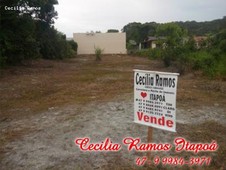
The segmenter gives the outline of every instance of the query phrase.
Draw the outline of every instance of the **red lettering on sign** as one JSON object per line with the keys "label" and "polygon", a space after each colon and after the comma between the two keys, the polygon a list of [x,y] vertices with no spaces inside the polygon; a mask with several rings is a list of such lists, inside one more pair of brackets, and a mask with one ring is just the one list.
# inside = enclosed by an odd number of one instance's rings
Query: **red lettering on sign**
{"label": "red lettering on sign", "polygon": [[169,128],[173,127],[174,122],[171,120],[166,120],[164,116],[163,116],[160,118],[159,118],[152,116],[145,115],[143,112],[137,112],[137,116],[139,121],[150,122],[150,123],[159,125],[164,126],[171,127]]}

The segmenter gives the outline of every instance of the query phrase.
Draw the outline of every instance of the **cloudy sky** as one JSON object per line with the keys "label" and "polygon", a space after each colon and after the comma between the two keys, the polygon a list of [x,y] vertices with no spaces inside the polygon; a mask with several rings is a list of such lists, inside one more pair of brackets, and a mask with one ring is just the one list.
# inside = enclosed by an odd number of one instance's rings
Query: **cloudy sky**
{"label": "cloudy sky", "polygon": [[58,0],[59,4],[54,7],[58,13],[58,18],[55,22],[55,27],[60,31],[64,33],[69,37],[72,37],[73,32],[79,32],[84,33],[88,31],[98,31],[105,32],[109,29],[116,29],[120,30],[127,24],[131,22],[139,22],[144,23],[153,21],[162,23],[174,21],[189,21],[193,20],[200,21],[208,21],[221,18],[226,15],[226,0],[75,0],[77,1],[69,0]]}

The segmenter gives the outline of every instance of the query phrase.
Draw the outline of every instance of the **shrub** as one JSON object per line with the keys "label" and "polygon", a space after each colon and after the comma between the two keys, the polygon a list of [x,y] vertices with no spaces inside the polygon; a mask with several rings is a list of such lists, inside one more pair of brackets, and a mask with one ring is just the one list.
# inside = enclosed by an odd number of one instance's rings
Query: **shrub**
{"label": "shrub", "polygon": [[160,59],[163,54],[163,50],[159,48],[154,48],[156,49],[151,49],[149,52],[148,57],[151,59]]}
{"label": "shrub", "polygon": [[71,46],[72,50],[73,50],[77,53],[78,44],[74,41],[72,40],[68,41],[67,41],[70,46]]}
{"label": "shrub", "polygon": [[103,51],[104,50],[98,47],[95,47],[94,46],[95,50],[96,61],[101,61],[101,56]]}
{"label": "shrub", "polygon": [[135,54],[139,56],[148,57],[149,50],[147,49],[144,49],[136,51],[136,53]]}
{"label": "shrub", "polygon": [[207,51],[199,51],[197,52],[191,53],[191,56],[194,62],[193,68],[197,70],[200,69],[205,69],[207,67],[211,67],[212,65],[213,63],[214,65],[214,60],[211,54],[206,52]]}
{"label": "shrub", "polygon": [[147,57],[150,59],[160,59],[162,57],[162,53],[163,53],[162,49],[156,48],[154,49],[143,49],[136,52],[136,55],[140,56]]}
{"label": "shrub", "polygon": [[219,62],[217,63],[216,68],[216,72],[217,76],[224,76],[226,79],[226,55],[222,55],[222,56]]}

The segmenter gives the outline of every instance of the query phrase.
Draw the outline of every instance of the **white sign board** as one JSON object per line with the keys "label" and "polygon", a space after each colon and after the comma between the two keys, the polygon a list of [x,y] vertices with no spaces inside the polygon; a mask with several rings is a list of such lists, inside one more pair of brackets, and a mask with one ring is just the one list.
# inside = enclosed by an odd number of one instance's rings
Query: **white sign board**
{"label": "white sign board", "polygon": [[134,121],[137,123],[149,126],[160,129],[176,132],[176,97],[177,87],[178,73],[173,73],[159,72],[140,70],[134,70]]}

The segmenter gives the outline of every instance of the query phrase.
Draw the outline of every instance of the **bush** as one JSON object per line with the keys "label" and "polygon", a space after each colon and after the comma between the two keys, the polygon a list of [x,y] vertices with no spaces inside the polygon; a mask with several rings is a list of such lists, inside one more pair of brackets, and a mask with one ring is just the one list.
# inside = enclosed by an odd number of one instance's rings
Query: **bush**
{"label": "bush", "polygon": [[199,49],[195,48],[195,45],[193,39],[190,39],[186,42],[182,44],[173,47],[168,46],[164,49],[160,48],[151,49],[139,50],[136,55],[149,57],[151,59],[162,59],[166,67],[173,65],[176,67],[181,74],[186,71],[197,70],[202,70],[204,74],[210,77],[214,77],[216,76],[221,77],[225,77],[226,75],[226,30],[223,30],[218,34],[208,41],[213,43],[210,43],[204,48]]}
{"label": "bush", "polygon": [[213,67],[214,63],[215,63],[215,59],[214,58],[211,54],[206,51],[199,51],[191,54],[194,62],[194,64],[193,68],[196,69],[205,69],[207,67]]}
{"label": "bush", "polygon": [[185,52],[183,48],[175,47],[177,48],[173,48],[167,47],[169,48],[163,49],[162,50],[160,54],[165,66],[167,67],[171,66],[173,62],[178,61],[180,62],[185,53]]}
{"label": "bush", "polygon": [[72,50],[73,50],[77,53],[78,44],[73,40],[69,40],[71,41],[67,41],[70,46],[71,46]]}
{"label": "bush", "polygon": [[147,49],[144,49],[140,50],[136,51],[138,50],[136,50],[135,54],[139,56],[146,57],[148,57],[149,50]]}
{"label": "bush", "polygon": [[97,61],[101,61],[101,57],[103,50],[102,49],[98,47],[94,47],[95,49],[96,62]]}
{"label": "bush", "polygon": [[217,63],[216,68],[216,75],[218,76],[222,76],[226,77],[226,55],[222,55],[221,60]]}
{"label": "bush", "polygon": [[39,25],[41,30],[38,35],[38,38],[40,46],[40,52],[43,58],[48,59],[59,59],[68,58],[74,56],[76,53],[77,47],[77,43],[76,43],[73,41],[69,41],[69,43],[66,39],[66,36],[62,33],[57,31],[53,28],[46,28],[44,29],[45,31],[42,30],[43,25]]}
{"label": "bush", "polygon": [[163,53],[162,49],[156,48],[154,49],[143,49],[136,52],[136,55],[140,56],[147,57],[150,59],[160,59],[162,57],[162,53]]}
{"label": "bush", "polygon": [[163,54],[164,51],[162,49],[156,48],[155,49],[151,49],[149,52],[148,57],[151,59],[160,59]]}

